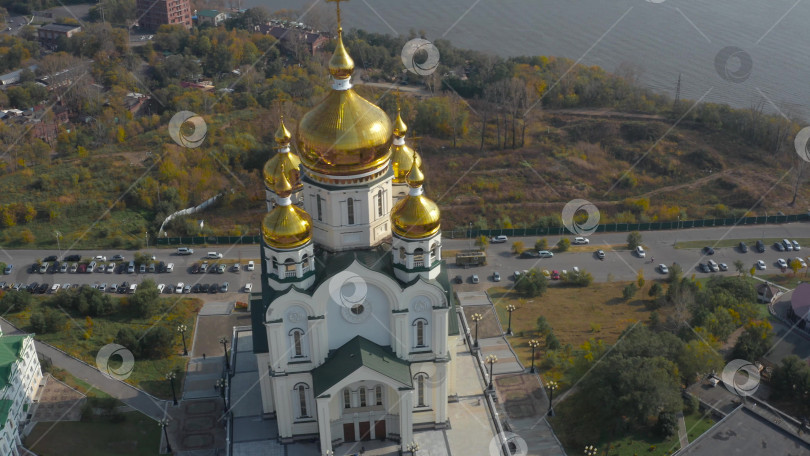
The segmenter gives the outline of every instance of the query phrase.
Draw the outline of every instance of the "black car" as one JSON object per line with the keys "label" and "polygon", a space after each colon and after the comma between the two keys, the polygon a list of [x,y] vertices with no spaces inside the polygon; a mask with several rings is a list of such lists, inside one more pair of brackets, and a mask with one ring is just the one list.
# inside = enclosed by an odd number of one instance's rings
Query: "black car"
{"label": "black car", "polygon": [[165,262],[161,261],[158,265],[157,270],[158,273],[162,273],[166,272],[166,266]]}
{"label": "black car", "polygon": [[209,291],[210,285],[208,284],[202,284],[200,288],[200,292],[203,293],[208,293]]}
{"label": "black car", "polygon": [[756,243],[756,248],[757,252],[762,253],[766,252],[765,251],[765,247],[764,244],[762,240],[758,240]]}
{"label": "black car", "polygon": [[715,252],[713,248],[708,246],[707,246],[703,248],[703,253],[706,255],[713,255]]}
{"label": "black car", "polygon": [[219,287],[217,283],[212,283],[209,289],[209,291],[210,293],[215,294],[218,292]]}
{"label": "black car", "polygon": [[36,291],[36,293],[41,294],[46,293],[50,288],[50,284],[46,283],[41,283],[43,284],[40,284]]}
{"label": "black car", "polygon": [[529,250],[522,252],[519,257],[523,259],[539,258],[540,256],[538,252],[532,250]]}
{"label": "black car", "polygon": [[116,269],[116,273],[121,274],[126,272],[128,266],[126,263],[122,263],[118,265]]}
{"label": "black car", "polygon": [[39,264],[35,263],[31,265],[28,272],[31,273],[35,273],[39,272],[40,266]]}
{"label": "black car", "polygon": [[739,249],[741,253],[746,253],[748,252],[748,248],[746,244],[744,242],[740,242],[739,245]]}
{"label": "black car", "polygon": [[77,262],[81,260],[81,255],[75,254],[71,255],[69,255],[65,257],[65,261],[70,262]]}
{"label": "black car", "polygon": [[455,275],[454,281],[456,284],[460,284],[463,283],[463,279],[461,275],[457,275],[456,277]]}
{"label": "black car", "polygon": [[123,282],[119,287],[117,291],[119,293],[126,293],[129,287],[129,283],[127,282]]}
{"label": "black car", "polygon": [[191,271],[190,269],[191,274],[195,274],[199,273],[200,269],[200,265],[196,263],[193,266],[192,264]]}
{"label": "black car", "polygon": [[709,273],[710,271],[709,265],[706,263],[701,263],[699,266],[700,270],[705,273]]}
{"label": "black car", "polygon": [[784,245],[780,242],[776,242],[773,244],[773,248],[776,250],[781,252],[786,250]]}
{"label": "black car", "polygon": [[201,288],[200,284],[194,284],[191,289],[191,293],[199,293]]}
{"label": "black car", "polygon": [[37,289],[39,285],[37,282],[33,282],[26,287],[26,291],[27,291],[30,293],[34,293]]}
{"label": "black car", "polygon": [[57,261],[57,256],[53,255],[46,257],[43,260],[43,262],[53,262]]}
{"label": "black car", "polygon": [[110,259],[110,261],[124,261],[125,257],[119,254],[115,254],[117,255],[113,255]]}

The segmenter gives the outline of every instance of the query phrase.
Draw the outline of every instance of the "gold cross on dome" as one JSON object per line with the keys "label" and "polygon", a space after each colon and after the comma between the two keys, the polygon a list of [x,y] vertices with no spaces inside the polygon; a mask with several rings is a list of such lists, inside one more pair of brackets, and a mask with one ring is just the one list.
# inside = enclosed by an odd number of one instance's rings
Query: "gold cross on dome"
{"label": "gold cross on dome", "polygon": [[349,1],[347,0],[326,0],[327,2],[331,2],[336,3],[337,19],[337,25],[339,30],[342,29],[341,25],[340,4],[341,1]]}

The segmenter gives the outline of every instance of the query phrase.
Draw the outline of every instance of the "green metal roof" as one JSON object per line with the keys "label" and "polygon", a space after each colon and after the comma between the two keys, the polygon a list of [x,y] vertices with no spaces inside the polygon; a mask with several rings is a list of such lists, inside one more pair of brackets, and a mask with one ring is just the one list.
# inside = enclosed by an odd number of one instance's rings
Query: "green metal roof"
{"label": "green metal roof", "polygon": [[209,9],[205,10],[200,10],[197,12],[197,16],[210,17],[215,17],[220,14],[220,12],[216,10],[212,10]]}
{"label": "green metal roof", "polygon": [[11,335],[0,337],[0,388],[4,388],[9,385],[12,367],[15,362],[21,358],[21,354],[23,342],[28,335]]}
{"label": "green metal roof", "polygon": [[331,352],[324,363],[312,371],[315,396],[317,397],[343,379],[362,367],[366,367],[412,388],[410,363],[397,357],[390,347],[382,347],[361,336],[357,336],[339,348]]}
{"label": "green metal roof", "polygon": [[15,403],[10,399],[0,399],[0,429],[6,428],[6,422],[8,419],[8,415],[11,411],[11,407]]}

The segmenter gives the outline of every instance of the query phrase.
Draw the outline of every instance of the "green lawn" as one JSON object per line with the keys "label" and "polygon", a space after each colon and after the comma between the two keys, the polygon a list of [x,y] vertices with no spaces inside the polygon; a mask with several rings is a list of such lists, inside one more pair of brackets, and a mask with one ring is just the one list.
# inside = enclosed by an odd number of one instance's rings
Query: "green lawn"
{"label": "green lawn", "polygon": [[[57,347],[71,355],[95,366],[98,350],[105,345],[115,342],[115,338],[120,328],[129,327],[141,334],[156,325],[162,325],[173,330],[180,323],[187,325],[186,341],[188,345],[193,340],[196,314],[203,304],[197,299],[183,298],[179,302],[172,298],[161,298],[168,311],[148,319],[134,318],[126,310],[126,304],[122,305],[124,309],[116,314],[92,319],[92,330],[89,338],[84,338],[89,324],[85,317],[74,315],[68,319],[64,329],[55,333],[37,334],[35,338]],[[177,371],[175,383],[176,390],[181,392],[188,358],[181,356],[182,350],[181,336],[177,334],[173,345],[168,351],[173,354],[166,358],[156,359],[140,359],[136,356],[132,373],[126,381],[159,398],[171,399],[171,386],[165,379],[166,372]],[[34,310],[43,305],[41,298],[32,304],[32,308],[21,312],[8,314],[4,317],[23,330],[33,332],[30,326],[30,316]],[[116,368],[115,362],[120,358],[113,357],[109,367]],[[125,304],[127,298],[120,298]]]}
{"label": "green lawn", "polygon": [[161,430],[155,421],[138,412],[125,413],[126,420],[121,423],[99,422],[43,422],[36,425],[31,433],[24,441],[25,446],[40,456],[115,456],[119,455],[138,456],[155,456],[159,454],[160,436]]}
{"label": "green lawn", "polygon": [[697,411],[684,417],[687,431],[687,435],[690,442],[696,439],[714,425],[715,421],[708,415],[704,416],[704,414]]}

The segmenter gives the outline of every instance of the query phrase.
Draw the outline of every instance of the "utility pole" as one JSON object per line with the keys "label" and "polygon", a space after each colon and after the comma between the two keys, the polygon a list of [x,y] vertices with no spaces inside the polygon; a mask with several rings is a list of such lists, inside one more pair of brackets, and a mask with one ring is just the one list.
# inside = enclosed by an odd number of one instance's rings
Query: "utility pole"
{"label": "utility pole", "polygon": [[681,90],[681,73],[679,73],[676,89],[675,98],[675,105],[677,106],[680,100]]}

